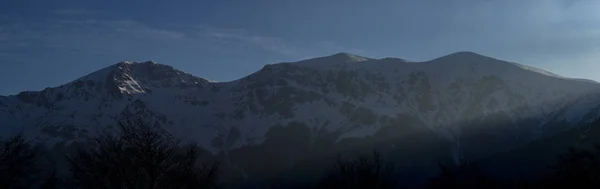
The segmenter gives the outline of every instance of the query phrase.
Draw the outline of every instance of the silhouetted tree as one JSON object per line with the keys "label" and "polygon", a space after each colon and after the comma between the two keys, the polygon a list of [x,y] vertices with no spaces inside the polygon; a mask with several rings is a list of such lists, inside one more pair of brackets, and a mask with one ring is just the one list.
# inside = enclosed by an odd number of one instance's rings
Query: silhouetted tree
{"label": "silhouetted tree", "polygon": [[555,187],[573,187],[577,186],[577,188],[600,188],[600,146],[596,145],[593,150],[580,150],[572,148],[569,149],[568,153],[559,156],[555,165],[551,166],[552,172],[544,179],[542,184]]}
{"label": "silhouetted tree", "polygon": [[86,149],[80,149],[73,155],[67,156],[74,181],[76,186],[87,189],[101,188],[106,189],[110,188],[133,189],[191,189],[212,188],[215,184],[217,179],[218,163],[198,166],[198,147],[194,145],[182,146],[166,133],[155,126],[149,127],[141,121],[120,124],[121,132],[119,136],[103,136],[95,139],[95,145]]}
{"label": "silhouetted tree", "polygon": [[36,152],[33,149],[25,140],[23,135],[20,133],[5,140],[0,140],[0,188],[4,189],[23,188],[30,188],[32,185],[37,166]]}
{"label": "silhouetted tree", "polygon": [[433,189],[472,189],[487,188],[485,189],[494,188],[499,188],[500,183],[489,176],[478,167],[476,163],[467,161],[462,163],[454,168],[440,164],[439,165],[441,173],[436,177],[431,180],[427,184],[426,188]]}
{"label": "silhouetted tree", "polygon": [[393,188],[397,186],[394,177],[394,165],[390,162],[383,162],[380,155],[377,151],[374,151],[371,158],[365,156],[361,156],[355,161],[346,160],[339,155],[331,171],[323,181],[321,187],[330,189],[328,188],[336,189],[334,188],[355,189],[382,189]]}

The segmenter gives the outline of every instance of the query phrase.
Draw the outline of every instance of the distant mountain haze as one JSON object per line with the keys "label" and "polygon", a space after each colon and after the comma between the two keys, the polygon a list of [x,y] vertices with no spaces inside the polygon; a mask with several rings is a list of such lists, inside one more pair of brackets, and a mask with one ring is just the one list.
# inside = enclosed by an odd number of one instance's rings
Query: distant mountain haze
{"label": "distant mountain haze", "polygon": [[588,80],[566,78],[537,68],[500,60],[469,52],[459,52],[424,62],[411,62],[396,58],[374,59],[346,53],[342,53],[300,61],[266,65],[255,73],[231,82],[215,82],[154,62],[122,62],[100,70],[63,85],[34,92],[25,92],[10,96],[0,96],[0,128],[3,135],[22,131],[35,142],[49,149],[67,149],[77,144],[82,144],[99,134],[116,132],[118,121],[136,118],[155,123],[180,140],[197,142],[210,156],[226,161],[227,179],[243,182],[278,179],[293,175],[295,179],[314,179],[316,171],[323,171],[337,153],[358,154],[377,149],[396,163],[406,180],[419,180],[435,174],[439,162],[457,163],[465,159],[482,159],[521,148],[534,141],[552,137],[593,122],[600,118],[600,83]]}

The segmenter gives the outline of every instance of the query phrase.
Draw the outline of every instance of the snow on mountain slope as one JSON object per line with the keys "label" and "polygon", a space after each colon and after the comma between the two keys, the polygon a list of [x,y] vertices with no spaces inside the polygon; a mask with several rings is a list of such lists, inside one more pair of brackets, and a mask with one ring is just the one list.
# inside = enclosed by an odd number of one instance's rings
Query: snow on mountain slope
{"label": "snow on mountain slope", "polygon": [[[553,107],[561,103],[567,103],[564,99],[569,99],[597,88],[598,86],[560,77],[538,70],[527,69],[523,66],[498,60],[467,52],[453,54],[427,62],[415,63],[376,60],[363,58],[359,61],[336,61],[344,64],[322,64],[326,58],[320,58],[289,64],[281,64],[280,67],[305,67],[317,70],[318,74],[299,79],[315,78],[314,76],[331,74],[331,72],[346,73],[361,75],[365,86],[380,85],[380,90],[369,91],[378,94],[379,102],[369,102],[370,99],[363,99],[362,104],[383,112],[387,106],[393,105],[389,113],[393,114],[401,110],[406,110],[417,112],[427,107],[417,107],[421,105],[413,100],[426,97],[428,101],[432,103],[427,112],[420,112],[421,118],[428,126],[435,127],[461,120],[469,104],[473,104],[474,97],[482,97],[480,92],[485,92],[484,97],[493,97],[480,103],[498,103],[498,105],[486,110],[485,114],[490,114],[500,111],[508,111],[519,106],[530,108],[526,114],[514,115],[523,117],[530,116],[544,116]],[[409,103],[392,103],[384,100],[400,99]],[[339,54],[330,57],[333,61],[341,59]],[[489,91],[472,91],[476,89]],[[416,91],[413,89],[421,89],[422,91]],[[506,99],[511,96],[515,99]],[[301,71],[296,75],[302,75]]]}
{"label": "snow on mountain slope", "polygon": [[[425,62],[407,62],[400,59],[372,59],[344,53],[297,62],[267,65],[256,73],[235,81],[219,83],[196,77],[168,66],[151,62],[123,62],[103,69],[64,85],[37,92],[24,92],[14,96],[0,97],[0,118],[9,130],[25,130],[27,134],[47,145],[67,145],[73,142],[83,141],[100,133],[114,131],[119,120],[140,117],[158,122],[168,131],[181,139],[197,141],[201,146],[215,154],[249,146],[260,145],[267,139],[266,135],[276,125],[287,125],[299,123],[311,129],[311,136],[317,138],[329,133],[338,133],[335,141],[372,136],[400,115],[409,115],[418,118],[427,128],[456,143],[473,128],[463,126],[497,116],[507,119],[511,124],[502,126],[512,129],[507,137],[522,137],[527,141],[555,132],[554,124],[566,122],[569,126],[597,117],[600,113],[592,111],[600,104],[595,97],[599,84],[564,78],[544,71],[467,52],[460,52]],[[519,122],[523,120],[528,120],[527,125]]]}

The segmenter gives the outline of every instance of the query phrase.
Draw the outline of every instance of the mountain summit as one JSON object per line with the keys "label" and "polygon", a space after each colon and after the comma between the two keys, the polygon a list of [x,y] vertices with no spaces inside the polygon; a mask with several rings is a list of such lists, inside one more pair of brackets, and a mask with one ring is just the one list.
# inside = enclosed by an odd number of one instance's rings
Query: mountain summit
{"label": "mountain summit", "polygon": [[153,61],[141,62],[129,62],[125,61],[108,67],[81,78],[70,84],[73,85],[104,85],[106,90],[126,94],[132,94],[149,92],[153,89],[160,88],[168,88],[175,87],[179,88],[186,87],[191,87],[208,83],[208,80],[191,75],[167,65],[159,64]]}
{"label": "mountain summit", "polygon": [[435,169],[438,161],[446,159],[452,161],[479,158],[516,148],[534,140],[556,134],[600,117],[600,84],[561,77],[545,71],[468,52],[461,52],[423,62],[409,62],[395,58],[375,59],[344,53],[290,63],[267,65],[259,71],[236,81],[226,82],[212,82],[155,62],[121,62],[61,86],[37,92],[24,92],[14,96],[0,97],[0,123],[5,123],[5,132],[22,131],[50,149],[66,149],[100,134],[115,131],[118,121],[136,118],[161,125],[164,129],[180,139],[194,141],[211,154],[226,160],[230,169],[245,178],[276,177],[280,171],[320,166],[314,164],[315,160],[340,152],[358,151],[376,148],[383,152],[396,155],[400,165],[404,164],[424,170]]}

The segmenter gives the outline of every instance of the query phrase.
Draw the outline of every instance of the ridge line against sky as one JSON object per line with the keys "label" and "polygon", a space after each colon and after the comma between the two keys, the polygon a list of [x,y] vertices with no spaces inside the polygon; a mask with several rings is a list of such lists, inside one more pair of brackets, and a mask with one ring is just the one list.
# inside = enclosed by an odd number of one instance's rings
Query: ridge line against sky
{"label": "ridge line against sky", "polygon": [[541,68],[565,76],[600,80],[596,72],[600,67],[600,12],[600,1],[588,0],[533,0],[529,1],[507,0],[478,1],[474,0],[457,0],[453,1],[431,0],[427,1],[387,0],[368,2],[355,0],[337,1],[278,1],[268,0],[252,1],[183,1],[169,2],[154,0],[125,2],[112,0],[103,1],[71,0],[52,2],[38,0],[0,1],[0,95],[14,94],[26,90],[37,90],[63,84],[111,64],[124,60],[137,61],[153,60],[208,79],[220,81],[235,80],[258,70],[265,64],[299,60],[345,52],[373,58],[396,57],[414,61],[425,61],[459,51],[472,51],[496,58]]}

